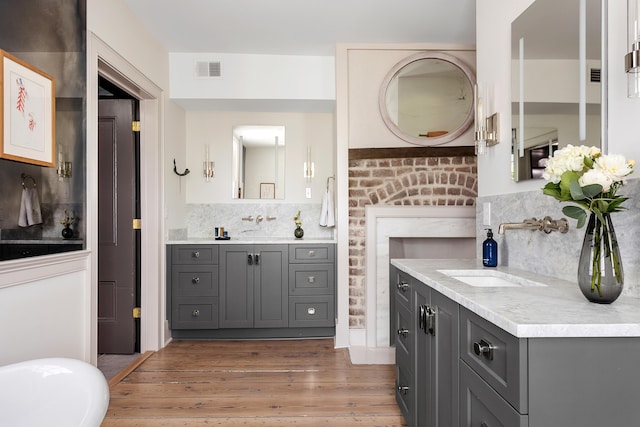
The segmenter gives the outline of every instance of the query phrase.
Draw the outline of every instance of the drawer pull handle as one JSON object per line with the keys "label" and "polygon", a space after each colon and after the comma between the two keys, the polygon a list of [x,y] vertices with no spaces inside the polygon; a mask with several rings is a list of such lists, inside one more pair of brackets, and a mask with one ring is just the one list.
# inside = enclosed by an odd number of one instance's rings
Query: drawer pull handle
{"label": "drawer pull handle", "polygon": [[192,251],[192,256],[195,258],[199,258],[200,256],[200,255],[199,251],[194,251],[193,253]]}
{"label": "drawer pull handle", "polygon": [[193,277],[192,279],[192,283],[195,284],[199,284],[200,280],[200,278],[198,277]]}
{"label": "drawer pull handle", "polygon": [[307,309],[307,313],[310,315],[315,315],[316,311],[315,307],[310,307]]}
{"label": "drawer pull handle", "polygon": [[405,328],[402,328],[397,330],[397,334],[402,336],[406,338],[409,332],[409,330]]}
{"label": "drawer pull handle", "polygon": [[398,386],[397,389],[402,395],[407,395],[409,390],[409,387],[407,386]]}
{"label": "drawer pull handle", "polygon": [[308,252],[308,256],[311,257],[315,257],[315,253],[316,254],[314,250],[309,250]]}
{"label": "drawer pull handle", "polygon": [[199,309],[196,309],[192,311],[192,317],[199,317],[200,313]]}
{"label": "drawer pull handle", "polygon": [[307,280],[309,284],[310,283],[315,283],[315,277],[313,276],[308,276]]}
{"label": "drawer pull handle", "polygon": [[474,341],[473,345],[473,349],[474,353],[478,356],[485,355],[483,356],[490,360],[493,360],[493,356],[495,347],[489,342],[483,339],[479,343]]}
{"label": "drawer pull handle", "polygon": [[397,283],[397,286],[398,290],[403,291],[401,292],[406,292],[409,287],[409,284],[405,282],[399,282],[401,283]]}

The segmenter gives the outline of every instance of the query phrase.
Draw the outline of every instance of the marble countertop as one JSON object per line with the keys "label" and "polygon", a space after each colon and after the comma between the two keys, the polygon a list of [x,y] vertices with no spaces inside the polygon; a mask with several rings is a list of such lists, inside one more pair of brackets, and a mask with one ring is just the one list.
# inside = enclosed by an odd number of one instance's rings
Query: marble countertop
{"label": "marble countertop", "polygon": [[[506,267],[486,268],[478,260],[392,259],[391,264],[422,282],[516,337],[526,338],[545,337],[640,337],[640,298],[623,293],[614,303],[605,305],[588,302],[579,289],[577,283],[548,277],[525,271]],[[448,269],[485,269],[509,273],[547,286],[517,287],[473,287],[438,271]]]}
{"label": "marble countertop", "polygon": [[331,244],[336,242],[332,239],[315,239],[311,238],[307,239],[305,238],[301,239],[289,238],[267,237],[246,237],[240,238],[232,237],[228,240],[217,240],[213,238],[198,238],[182,240],[171,240],[166,242],[166,244]]}

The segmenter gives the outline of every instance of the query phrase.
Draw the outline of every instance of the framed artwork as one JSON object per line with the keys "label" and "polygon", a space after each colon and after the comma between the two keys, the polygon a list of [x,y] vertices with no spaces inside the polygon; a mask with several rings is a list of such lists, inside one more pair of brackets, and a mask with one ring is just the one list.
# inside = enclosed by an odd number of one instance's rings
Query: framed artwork
{"label": "framed artwork", "polygon": [[275,183],[260,183],[260,198],[263,199],[274,199],[275,197]]}
{"label": "framed artwork", "polygon": [[53,77],[12,55],[0,49],[0,97],[3,101],[0,105],[0,158],[38,165],[51,167],[55,167],[55,82]]}

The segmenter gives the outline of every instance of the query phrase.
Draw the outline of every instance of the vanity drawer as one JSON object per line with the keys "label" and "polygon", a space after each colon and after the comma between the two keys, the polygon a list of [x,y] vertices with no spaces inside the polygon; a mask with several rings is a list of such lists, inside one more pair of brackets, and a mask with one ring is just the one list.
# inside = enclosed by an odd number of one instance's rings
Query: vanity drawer
{"label": "vanity drawer", "polygon": [[218,297],[181,297],[174,299],[171,320],[171,329],[218,329]]}
{"label": "vanity drawer", "polygon": [[508,403],[490,386],[484,381],[471,369],[464,362],[460,362],[460,427],[496,427],[500,426],[509,427],[528,427],[528,415],[522,415],[517,411]]}
{"label": "vanity drawer", "polygon": [[398,365],[396,368],[396,389],[395,391],[397,403],[408,426],[414,426],[415,393],[415,389],[413,381],[413,373],[409,371],[402,366]]}
{"label": "vanity drawer", "polygon": [[517,338],[461,306],[460,311],[460,349],[461,357],[474,371],[506,400],[521,413],[528,413],[527,394],[527,340]]}
{"label": "vanity drawer", "polygon": [[331,327],[335,325],[334,318],[335,318],[334,299],[334,295],[328,295],[324,296],[295,296],[289,297],[289,327]]}
{"label": "vanity drawer", "polygon": [[171,279],[172,293],[173,297],[194,296],[218,296],[218,266],[206,265],[190,265],[188,266],[182,265],[172,267],[171,273],[172,275]]}
{"label": "vanity drawer", "polygon": [[396,302],[403,304],[408,310],[412,307],[412,299],[414,284],[414,282],[411,277],[407,274],[399,270],[396,270],[397,272],[393,286],[394,289]]}
{"label": "vanity drawer", "polygon": [[289,289],[290,295],[326,295],[334,293],[334,264],[291,264],[289,267]]}
{"label": "vanity drawer", "polygon": [[291,245],[289,251],[289,263],[335,263],[335,245],[305,245],[297,244],[295,245]]}
{"label": "vanity drawer", "polygon": [[395,313],[396,320],[394,324],[395,328],[392,332],[395,336],[396,357],[405,361],[409,361],[407,368],[411,371],[413,371],[413,364],[410,356],[414,354],[415,330],[415,323],[409,310],[401,304],[397,303]]}
{"label": "vanity drawer", "polygon": [[173,265],[180,264],[184,265],[185,264],[191,265],[196,264],[218,264],[218,246],[214,245],[172,245],[171,262]]}

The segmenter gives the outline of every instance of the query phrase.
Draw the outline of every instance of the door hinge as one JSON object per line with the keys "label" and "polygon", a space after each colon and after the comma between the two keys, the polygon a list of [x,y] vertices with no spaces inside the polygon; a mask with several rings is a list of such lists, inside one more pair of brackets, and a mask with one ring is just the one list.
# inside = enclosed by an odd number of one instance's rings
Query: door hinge
{"label": "door hinge", "polygon": [[134,307],[133,310],[133,317],[134,319],[138,319],[141,318],[141,308],[139,307]]}
{"label": "door hinge", "polygon": [[140,132],[141,128],[140,121],[132,121],[132,131],[136,132]]}
{"label": "door hinge", "polygon": [[139,218],[134,218],[132,222],[132,228],[135,230],[140,230],[141,228],[141,219]]}

